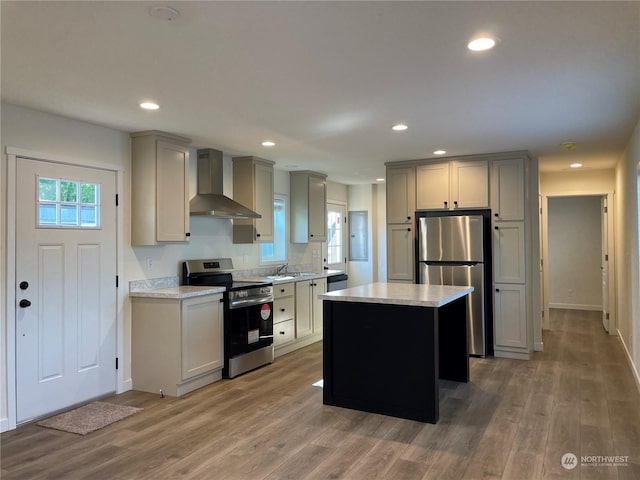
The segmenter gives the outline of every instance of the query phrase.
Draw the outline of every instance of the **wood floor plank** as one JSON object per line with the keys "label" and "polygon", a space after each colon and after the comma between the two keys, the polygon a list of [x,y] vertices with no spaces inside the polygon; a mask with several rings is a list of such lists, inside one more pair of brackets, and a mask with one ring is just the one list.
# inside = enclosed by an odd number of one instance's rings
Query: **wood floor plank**
{"label": "wood floor plank", "polygon": [[[322,342],[281,357],[272,364],[231,380],[224,380],[177,398],[132,391],[111,397],[106,401],[143,407],[145,411],[83,437],[27,424],[0,436],[0,474],[3,480],[49,479],[132,480],[181,479],[185,480],[340,479],[486,479],[497,480],[602,479],[637,480],[640,476],[640,398],[619,340],[604,333],[598,313],[551,309],[550,328],[543,333],[545,352],[536,352],[530,361],[489,358],[470,358],[470,383],[442,382],[440,392],[440,420],[436,425],[322,405],[322,389],[311,385],[322,377]],[[582,455],[616,455],[629,457],[626,465],[577,466],[572,471],[561,467],[560,458],[565,453],[574,452],[580,464]]]}

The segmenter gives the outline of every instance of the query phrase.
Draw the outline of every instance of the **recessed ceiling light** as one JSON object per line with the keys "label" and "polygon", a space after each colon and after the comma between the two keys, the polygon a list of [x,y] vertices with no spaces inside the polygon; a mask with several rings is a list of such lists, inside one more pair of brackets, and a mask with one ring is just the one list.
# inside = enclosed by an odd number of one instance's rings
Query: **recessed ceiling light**
{"label": "recessed ceiling light", "polygon": [[392,127],[392,130],[397,131],[403,131],[408,129],[408,126],[404,124],[397,124]]}
{"label": "recessed ceiling light", "polygon": [[443,155],[447,153],[445,152],[447,151],[439,149],[441,150],[435,150],[433,153],[433,154],[438,155]]}
{"label": "recessed ceiling light", "polygon": [[275,143],[271,141],[264,141],[263,143],[262,141],[262,146],[269,147],[275,146]]}
{"label": "recessed ceiling light", "polygon": [[469,42],[467,46],[469,50],[476,51],[484,51],[492,49],[496,44],[496,39],[489,37],[478,37]]}
{"label": "recessed ceiling light", "polygon": [[171,21],[175,19],[180,15],[179,11],[173,8],[166,6],[161,5],[157,6],[154,6],[149,9],[149,14],[154,18],[167,21]]}
{"label": "recessed ceiling light", "polygon": [[580,163],[573,163],[569,165],[571,166],[569,167],[574,168],[581,168],[583,165]]}
{"label": "recessed ceiling light", "polygon": [[576,142],[564,142],[560,144],[560,147],[566,150],[572,150],[578,147]]}
{"label": "recessed ceiling light", "polygon": [[160,108],[158,104],[151,102],[142,102],[144,103],[140,103],[140,107],[146,110],[156,110]]}
{"label": "recessed ceiling light", "polygon": [[377,178],[376,181],[381,182],[382,182],[386,179],[382,178]]}

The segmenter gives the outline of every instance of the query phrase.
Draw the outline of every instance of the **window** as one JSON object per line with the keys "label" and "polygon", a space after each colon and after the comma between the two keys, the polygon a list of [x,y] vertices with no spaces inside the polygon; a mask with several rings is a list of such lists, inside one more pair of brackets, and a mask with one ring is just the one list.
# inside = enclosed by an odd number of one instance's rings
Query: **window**
{"label": "window", "polygon": [[100,184],[81,182],[70,180],[38,177],[38,226],[49,228],[100,228]]}
{"label": "window", "polygon": [[284,196],[275,194],[274,197],[274,239],[273,243],[267,243],[261,244],[261,263],[276,262],[282,262],[286,260],[286,201]]}

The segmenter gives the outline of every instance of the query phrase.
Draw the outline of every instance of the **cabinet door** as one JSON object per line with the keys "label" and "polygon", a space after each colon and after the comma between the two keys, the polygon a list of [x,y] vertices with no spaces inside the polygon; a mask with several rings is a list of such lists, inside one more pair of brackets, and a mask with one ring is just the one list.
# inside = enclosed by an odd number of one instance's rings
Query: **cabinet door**
{"label": "cabinet door", "polygon": [[483,161],[457,162],[451,163],[451,200],[453,203],[452,208],[489,208],[489,174],[488,161],[482,160]]}
{"label": "cabinet door", "polygon": [[496,347],[510,347],[527,348],[525,285],[496,284],[494,291],[495,342]]}
{"label": "cabinet door", "polygon": [[309,176],[309,228],[309,241],[326,241],[326,229],[327,225],[326,210],[326,181],[323,177]]}
{"label": "cabinet door", "polygon": [[387,278],[390,280],[401,280],[414,282],[414,250],[415,246],[413,229],[405,225],[387,225]]}
{"label": "cabinet door", "polygon": [[311,301],[313,306],[312,308],[313,314],[313,327],[314,333],[322,334],[323,330],[323,300],[318,298],[318,296],[327,292],[327,278],[319,278],[312,281],[312,297]]}
{"label": "cabinet door", "polygon": [[156,241],[179,241],[183,242],[188,239],[189,226],[188,179],[188,166],[189,156],[187,148],[160,141],[157,141],[156,164]]}
{"label": "cabinet door", "polygon": [[[182,300],[182,307],[181,342],[182,348],[182,376],[183,380],[223,367],[223,310],[222,295],[208,295]],[[164,348],[161,344],[156,348]]]}
{"label": "cabinet door", "polygon": [[502,221],[524,221],[524,215],[525,197],[524,174],[524,159],[510,159],[508,160],[495,160],[492,164],[492,207],[495,219]]}
{"label": "cabinet door", "polygon": [[313,325],[311,301],[311,280],[302,281],[296,282],[296,295],[295,299],[296,307],[296,315],[295,319],[296,327],[296,338],[301,338],[309,335],[313,333]]}
{"label": "cabinet door", "polygon": [[416,200],[416,187],[415,168],[387,168],[386,181],[387,188],[386,192],[387,198],[387,223],[412,224],[414,219]]}
{"label": "cabinet door", "polygon": [[261,214],[262,218],[255,220],[256,234],[256,241],[268,243],[273,242],[274,232],[274,188],[273,167],[260,164],[256,164],[254,168],[255,180],[255,211]]}
{"label": "cabinet door", "polygon": [[416,170],[416,209],[420,210],[429,209],[449,209],[450,190],[449,171],[449,162],[442,162],[418,166]]}
{"label": "cabinet door", "polygon": [[523,222],[501,222],[494,225],[493,235],[494,255],[494,281],[498,283],[525,283],[525,257],[524,226]]}

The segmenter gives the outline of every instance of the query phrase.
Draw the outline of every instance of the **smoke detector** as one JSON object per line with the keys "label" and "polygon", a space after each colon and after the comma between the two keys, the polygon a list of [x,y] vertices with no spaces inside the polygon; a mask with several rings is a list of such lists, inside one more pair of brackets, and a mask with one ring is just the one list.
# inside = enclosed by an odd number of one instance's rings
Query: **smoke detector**
{"label": "smoke detector", "polygon": [[180,12],[174,8],[166,6],[158,5],[159,6],[154,6],[149,9],[149,13],[151,17],[162,20],[167,21],[171,21],[175,19],[180,16]]}

